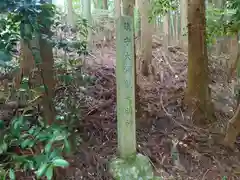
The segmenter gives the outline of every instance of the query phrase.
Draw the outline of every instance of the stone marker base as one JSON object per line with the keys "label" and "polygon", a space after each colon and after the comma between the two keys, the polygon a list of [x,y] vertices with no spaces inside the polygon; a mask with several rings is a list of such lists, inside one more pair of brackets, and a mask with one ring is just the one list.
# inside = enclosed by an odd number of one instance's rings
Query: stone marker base
{"label": "stone marker base", "polygon": [[153,169],[149,160],[149,158],[140,154],[136,154],[138,155],[134,155],[126,159],[122,159],[118,158],[114,159],[110,164],[110,172],[115,180],[161,180],[162,178],[154,176]]}

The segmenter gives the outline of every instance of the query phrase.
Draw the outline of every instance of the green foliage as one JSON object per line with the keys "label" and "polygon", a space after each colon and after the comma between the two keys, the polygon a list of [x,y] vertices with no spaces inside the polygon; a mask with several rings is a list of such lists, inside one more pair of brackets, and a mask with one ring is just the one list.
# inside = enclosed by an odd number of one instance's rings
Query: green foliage
{"label": "green foliage", "polygon": [[227,9],[231,10],[231,17],[228,23],[228,27],[227,27],[229,31],[229,32],[234,33],[235,33],[235,34],[239,32],[240,26],[240,1],[238,0],[231,0],[227,2],[226,7]]}
{"label": "green foliage", "polygon": [[77,19],[77,28],[80,32],[80,35],[84,36],[82,37],[87,37],[89,24],[87,21],[87,19],[81,18],[81,17]]}
{"label": "green foliage", "polygon": [[[34,172],[37,178],[43,177],[47,177],[47,179],[52,180],[54,168],[59,167],[66,167],[70,164],[62,157],[63,152],[69,153],[71,149],[70,140],[69,142],[70,133],[68,124],[61,125],[62,118],[56,117],[56,122],[50,125],[46,124],[42,117],[40,112],[32,114],[35,110],[31,106],[25,108],[21,110],[22,112],[20,116],[15,116],[9,124],[5,124],[1,120],[0,153],[0,161],[1,159],[0,168],[1,178],[4,180],[8,177],[13,180],[15,176],[15,172],[21,171],[30,172]],[[21,86],[21,90],[28,93],[29,87],[27,86],[28,78],[23,78]],[[37,91],[36,88],[31,90]],[[41,89],[39,93],[42,93]],[[44,88],[40,88],[44,90]]]}
{"label": "green foliage", "polygon": [[65,40],[56,40],[55,43],[55,47],[57,47],[59,49],[63,49],[64,51],[71,52],[74,50],[79,54],[77,55],[81,55],[83,54],[85,55],[89,53],[86,51],[87,47],[87,42],[85,40],[81,41],[77,40],[73,41]]}
{"label": "green foliage", "polygon": [[0,21],[0,28],[1,32],[0,37],[1,38],[0,45],[0,55],[0,60],[7,61],[11,60],[11,52],[18,41],[19,41],[20,37],[27,43],[35,37],[36,39],[36,34],[43,36],[49,36],[51,33],[45,31],[53,24],[54,17],[56,10],[55,6],[51,4],[47,4],[45,3],[41,4],[21,3],[17,4],[17,3],[12,1],[12,8],[14,8],[12,12],[8,14],[7,18]]}
{"label": "green foliage", "polygon": [[240,15],[238,15],[238,10],[234,9],[238,6],[232,4],[228,2],[224,8],[217,8],[210,5],[208,7],[206,11],[206,22],[207,28],[206,26],[207,34],[207,45],[211,45],[215,43],[217,38],[222,37],[228,35],[226,36],[236,35],[236,33],[238,33],[240,27],[239,20]]}
{"label": "green foliage", "polygon": [[72,0],[73,8],[76,14],[80,14],[82,10],[81,1],[77,0]]}
{"label": "green foliage", "polygon": [[19,23],[15,21],[15,18],[13,14],[11,13],[9,13],[7,17],[5,19],[1,19],[0,22],[0,40],[1,38],[0,45],[0,50],[3,51],[8,52],[12,52],[14,51],[14,47],[19,40],[20,39],[19,28]]}
{"label": "green foliage", "polygon": [[16,23],[14,17],[12,13],[9,13],[7,17],[0,20],[0,66],[6,66],[6,62],[7,62],[11,61],[12,57],[12,54],[16,52],[16,45],[20,38],[19,29],[19,23]]}
{"label": "green foliage", "polygon": [[163,16],[168,12],[174,10],[176,10],[177,6],[177,2],[174,0],[154,0],[152,1],[151,2],[151,8],[149,18],[150,22],[151,21],[157,17],[158,16]]}
{"label": "green foliage", "polygon": [[[35,38],[42,38],[46,39],[51,42],[53,46],[60,49],[64,49],[66,51],[76,50],[79,55],[83,54],[87,54],[87,43],[85,39],[81,41],[78,40],[72,41],[65,39],[52,38],[53,32],[49,32],[49,27],[52,26],[52,30],[60,31],[58,29],[64,30],[66,26],[60,24],[63,18],[60,11],[57,11],[56,7],[51,4],[44,3],[42,4],[26,4],[19,6],[15,9],[14,13],[10,13],[7,18],[0,21],[0,29],[2,33],[0,35],[1,40],[0,43],[0,61],[2,58],[2,62],[11,61],[11,51],[13,51],[17,41],[19,41],[20,37],[27,42]],[[87,22],[83,19],[79,19],[77,29],[80,34],[82,38],[87,36]],[[38,63],[41,62],[40,58],[38,49],[32,49],[35,59]],[[5,65],[4,63],[0,63],[1,64]]]}
{"label": "green foliage", "polygon": [[[44,117],[40,116],[41,112],[39,112],[32,114],[28,109],[24,109],[22,114],[20,116],[16,116],[9,124],[5,124],[1,120],[1,127],[3,130],[1,131],[0,140],[0,171],[1,175],[0,178],[4,179],[8,178],[12,179],[16,179],[15,175],[17,171],[30,171],[35,172],[37,178],[45,176],[50,180],[54,174],[53,172],[55,167],[66,167],[70,164],[61,156],[65,152],[70,152],[70,144],[69,140],[71,127],[69,127],[69,123],[62,123],[62,119],[65,119],[65,116],[56,117],[57,121],[50,125],[46,124]],[[33,4],[29,3],[19,4],[14,3],[14,12],[10,13],[2,22],[0,28],[2,28],[0,47],[3,53],[0,53],[1,57],[6,59],[5,54],[9,56],[15,44],[21,38],[28,45],[32,39],[36,39],[41,38],[51,42],[55,46],[64,48],[68,47],[80,49],[81,53],[85,48],[80,42],[71,42],[71,46],[67,43],[63,45],[58,41],[50,40],[53,34],[49,29],[54,24],[56,29],[61,24],[54,19],[58,13],[54,5],[45,3],[39,4]],[[30,97],[33,95],[33,100],[39,97],[42,93],[47,92],[47,88],[44,82],[43,76],[40,72],[43,84],[33,89],[29,87],[28,77],[23,77],[19,93],[25,93]],[[29,46],[34,57],[37,67],[42,62],[39,49]],[[52,42],[58,42],[55,44]]]}
{"label": "green foliage", "polygon": [[31,118],[29,119],[25,114],[14,118],[12,122],[8,126],[6,125],[1,133],[0,146],[0,152],[1,162],[0,166],[2,167],[1,172],[5,177],[9,176],[12,180],[15,174],[13,173],[21,170],[34,172],[38,178],[45,176],[50,180],[51,180],[53,175],[53,171],[55,167],[66,167],[70,164],[60,155],[64,152],[70,152],[70,144],[68,139],[70,134],[68,133],[67,129],[64,125],[60,126],[58,124],[54,124],[50,126],[46,125],[42,121],[38,119],[36,124],[36,119]]}
{"label": "green foliage", "polygon": [[20,3],[22,1],[18,0],[1,0],[0,3],[0,12],[7,12],[9,10],[15,9]]}
{"label": "green foliage", "polygon": [[222,9],[217,8],[210,6],[209,6],[206,11],[206,24],[207,38],[206,36],[207,44],[210,45],[215,44],[216,39],[219,37],[226,35],[225,30],[225,25],[227,22],[225,17],[226,11],[225,11]]}
{"label": "green foliage", "polygon": [[[66,152],[70,152],[71,148],[69,137],[72,135],[74,121],[78,120],[77,113],[80,109],[76,106],[76,102],[66,98],[64,104],[72,108],[71,111],[60,111],[64,108],[60,107],[57,110],[59,114],[53,124],[49,125],[46,123],[44,117],[41,116],[41,112],[34,107],[26,107],[20,115],[15,117],[8,125],[0,120],[0,179],[16,179],[16,172],[21,171],[30,172],[34,172],[38,179],[45,176],[50,180],[56,167],[66,167],[70,164],[61,156]],[[62,49],[67,53],[76,50],[79,55],[86,54],[86,43],[85,39],[87,32],[87,22],[81,19],[78,23],[77,30],[83,39],[79,40],[61,39],[54,37],[53,31],[59,31],[63,32],[69,28],[63,25],[61,21],[63,18],[54,5],[45,3],[34,4],[30,1],[23,3],[8,0],[8,2],[12,6],[4,6],[0,4],[0,8],[11,11],[6,18],[0,21],[0,58],[5,62],[10,60],[16,44],[22,38],[25,44],[29,45],[31,40],[42,38],[57,48]],[[27,95],[29,104],[39,98],[42,94],[47,92],[48,87],[44,83],[44,79],[38,65],[42,62],[39,49],[29,46],[37,66],[37,69],[42,79],[43,84],[33,88],[29,86],[29,77],[22,77],[21,86],[17,93]],[[74,60],[70,60],[62,65],[65,72],[61,76],[56,79],[62,78],[66,86],[71,84],[77,75],[78,70],[73,68]],[[84,81],[90,76],[84,76],[80,70],[81,77]],[[68,68],[69,63],[72,68]],[[93,80],[89,78],[89,81]]]}
{"label": "green foliage", "polygon": [[[66,52],[71,52],[76,51],[79,56],[82,55],[86,55],[88,54],[87,49],[87,44],[86,39],[88,31],[87,28],[88,28],[88,24],[86,20],[82,18],[79,18],[77,21],[77,25],[76,30],[78,35],[79,33],[79,37],[75,38],[74,40],[70,39],[64,38],[59,39],[58,37],[52,37],[51,40],[52,44],[55,48],[62,49]],[[71,30],[71,27],[65,26],[67,25],[62,24],[64,17],[61,12],[61,11],[56,10],[58,11],[55,11],[54,21],[52,27],[52,31],[54,31],[56,32],[60,30],[63,34],[66,31]]]}

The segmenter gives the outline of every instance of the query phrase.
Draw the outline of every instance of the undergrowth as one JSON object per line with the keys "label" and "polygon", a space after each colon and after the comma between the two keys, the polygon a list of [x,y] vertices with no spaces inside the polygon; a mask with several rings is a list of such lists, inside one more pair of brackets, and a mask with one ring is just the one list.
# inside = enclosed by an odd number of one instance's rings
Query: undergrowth
{"label": "undergrowth", "polygon": [[[17,179],[19,173],[24,172],[25,175],[35,176],[39,179],[45,177],[49,180],[53,179],[55,170],[57,167],[65,168],[69,166],[69,162],[67,160],[67,156],[72,153],[74,144],[75,146],[77,138],[75,138],[76,124],[81,118],[80,110],[77,105],[76,99],[69,94],[61,98],[60,102],[55,102],[56,117],[51,125],[44,118],[41,105],[39,103],[46,89],[45,84],[35,87],[29,86],[29,77],[23,77],[21,83],[20,89],[13,89],[13,84],[12,79],[7,84],[9,88],[0,90],[5,92],[6,96],[1,97],[4,101],[3,105],[13,97],[17,102],[18,106],[12,110],[14,115],[7,121],[0,119],[0,180],[10,179],[12,180]],[[58,35],[46,37],[58,51],[62,49],[66,55],[57,60],[54,68],[57,87],[81,86],[84,87],[93,81],[93,78],[89,76],[81,70],[82,59],[69,58],[68,54],[75,51],[79,56],[87,54],[86,45],[86,33],[87,25],[86,21],[81,20],[77,30],[78,34],[75,38],[69,39]],[[21,30],[22,18],[26,18],[19,11],[18,14],[10,13],[0,21],[1,40],[0,45],[0,65],[4,70],[11,69],[4,74],[10,74],[19,70],[19,50],[17,47],[19,40],[25,36]],[[55,10],[52,5],[43,4],[42,10],[49,12],[49,16],[54,15],[46,21],[51,24],[53,20],[52,30],[57,34],[63,34],[67,31],[71,31],[71,28],[61,23],[62,18],[60,13]],[[32,20],[30,16],[35,17],[36,13],[40,13],[35,9],[27,9],[28,13],[31,13],[26,16]],[[14,67],[10,65],[15,54],[18,66]],[[29,30],[28,35],[35,32],[33,25]],[[36,53],[32,55],[36,58]],[[35,7],[26,7],[29,8],[37,8]]]}

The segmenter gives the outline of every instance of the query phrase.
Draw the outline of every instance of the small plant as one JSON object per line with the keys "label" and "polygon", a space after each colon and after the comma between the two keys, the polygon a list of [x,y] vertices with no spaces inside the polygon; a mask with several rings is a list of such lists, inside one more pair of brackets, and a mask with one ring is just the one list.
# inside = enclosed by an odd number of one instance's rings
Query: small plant
{"label": "small plant", "polygon": [[[49,124],[49,120],[44,118],[40,109],[41,105],[35,99],[39,99],[47,94],[48,88],[45,83],[40,67],[42,61],[39,50],[36,48],[28,46],[31,51],[35,61],[36,69],[39,73],[42,80],[41,85],[30,86],[29,77],[21,77],[21,88],[17,90],[17,94],[27,97],[25,100],[29,106],[19,110],[10,122],[5,122],[1,121],[0,142],[0,179],[4,180],[9,179],[13,180],[17,178],[17,172],[34,173],[37,178],[45,177],[49,180],[53,178],[55,167],[66,167],[70,165],[62,156],[70,151],[70,132],[67,125],[59,122],[58,119]],[[51,36],[51,32],[43,33],[53,24],[54,16],[56,9],[52,4],[37,4],[35,5],[26,3],[14,4],[14,14],[8,16],[12,21],[5,20],[1,27],[6,30],[6,29],[10,28],[9,32],[6,32],[1,42],[0,46],[5,54],[10,54],[12,47],[10,45],[14,44],[15,40],[11,41],[11,35],[14,35],[13,31],[20,35],[25,44],[29,45],[31,40],[35,38],[41,37],[48,40]],[[15,29],[11,25],[15,23],[21,28]],[[9,41],[11,44],[7,45]]]}
{"label": "small plant", "polygon": [[[73,133],[73,124],[80,117],[76,117],[80,109],[76,107],[74,99],[66,98],[63,104],[68,107],[58,109],[59,104],[56,103],[56,108],[58,115],[53,117],[51,122],[45,117],[43,117],[41,107],[44,106],[38,100],[48,95],[48,88],[41,69],[42,58],[39,50],[40,48],[29,46],[32,40],[41,38],[52,44],[54,48],[63,49],[66,53],[77,52],[79,56],[87,54],[86,48],[87,22],[81,19],[78,23],[78,33],[79,37],[75,40],[56,37],[53,36],[53,31],[61,29],[63,32],[66,27],[61,25],[61,16],[54,5],[45,3],[41,4],[30,4],[19,1],[3,0],[11,3],[11,8],[9,11],[13,10],[0,24],[0,39],[0,58],[9,57],[6,61],[10,61],[13,54],[16,43],[21,39],[24,43],[31,51],[35,64],[34,72],[39,75],[41,80],[34,84],[31,80],[33,72],[29,77],[22,76],[21,79],[20,89],[16,90],[18,96],[26,97],[23,109],[18,109],[14,117],[8,122],[0,121],[0,180],[10,179],[13,180],[18,178],[18,173],[21,172],[34,174],[38,179],[45,177],[49,180],[53,179],[55,167],[69,167],[68,161],[64,158],[64,154],[69,153],[72,148],[72,140],[70,144],[70,137]],[[84,83],[92,80],[91,77],[85,74],[80,70],[76,68],[78,60],[66,58],[63,63],[55,63],[56,70],[63,70],[61,74],[57,73],[56,80],[61,80],[65,86],[73,85],[76,82],[75,79],[81,77],[83,87]],[[49,100],[48,105],[52,105],[52,96]],[[5,8],[10,6],[0,6],[0,8]]]}
{"label": "small plant", "polygon": [[22,115],[13,119],[8,126],[3,124],[1,121],[2,126],[1,127],[0,152],[1,163],[0,166],[0,178],[4,180],[8,177],[12,180],[16,179],[15,173],[24,170],[24,172],[34,172],[37,178],[46,176],[48,180],[52,180],[54,168],[59,167],[66,167],[70,165],[62,156],[62,154],[70,152],[70,144],[68,139],[70,134],[67,129],[64,125],[54,124],[50,126],[45,124],[41,119],[41,117],[36,118],[38,119],[29,118],[29,114]]}

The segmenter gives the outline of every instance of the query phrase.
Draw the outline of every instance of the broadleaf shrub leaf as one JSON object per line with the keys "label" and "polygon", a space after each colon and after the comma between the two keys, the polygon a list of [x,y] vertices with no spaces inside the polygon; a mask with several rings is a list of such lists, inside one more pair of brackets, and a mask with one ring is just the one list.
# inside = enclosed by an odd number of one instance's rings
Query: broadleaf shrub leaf
{"label": "broadleaf shrub leaf", "polygon": [[15,174],[13,169],[10,169],[9,172],[9,176],[10,180],[15,180],[16,178]]}
{"label": "broadleaf shrub leaf", "polygon": [[48,167],[48,164],[42,164],[38,170],[37,170],[36,174],[38,178],[42,177],[46,171]]}
{"label": "broadleaf shrub leaf", "polygon": [[62,159],[56,159],[54,160],[53,161],[53,165],[57,167],[68,167],[69,165],[69,164],[66,160]]}

